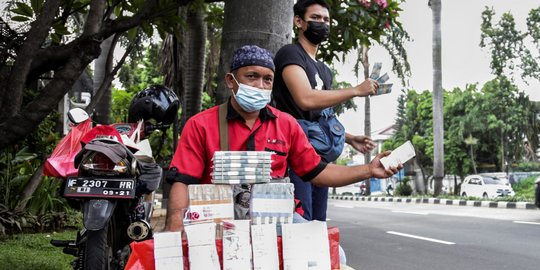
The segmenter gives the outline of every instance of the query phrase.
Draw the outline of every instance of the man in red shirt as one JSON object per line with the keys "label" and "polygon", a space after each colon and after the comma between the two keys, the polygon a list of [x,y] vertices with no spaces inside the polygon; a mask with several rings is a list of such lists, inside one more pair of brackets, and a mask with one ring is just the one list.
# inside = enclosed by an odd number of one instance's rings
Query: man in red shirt
{"label": "man in red shirt", "polygon": [[[293,117],[268,105],[273,83],[275,69],[271,52],[253,45],[245,45],[234,52],[230,72],[225,75],[225,81],[233,96],[228,102],[227,115],[230,151],[272,151],[272,178],[282,178],[287,176],[287,166],[291,167],[304,181],[310,181],[316,185],[332,187],[343,186],[373,177],[386,178],[396,173],[401,166],[385,169],[380,162],[380,158],[389,154],[389,151],[378,155],[370,164],[355,166],[341,166],[324,162],[312,147],[301,127]],[[218,105],[194,116],[187,121],[180,138],[180,142],[172,161],[167,179],[172,184],[169,200],[166,230],[174,231],[183,230],[181,213],[188,208],[188,184],[211,184],[212,157],[215,151],[220,151],[220,141],[218,119]]]}

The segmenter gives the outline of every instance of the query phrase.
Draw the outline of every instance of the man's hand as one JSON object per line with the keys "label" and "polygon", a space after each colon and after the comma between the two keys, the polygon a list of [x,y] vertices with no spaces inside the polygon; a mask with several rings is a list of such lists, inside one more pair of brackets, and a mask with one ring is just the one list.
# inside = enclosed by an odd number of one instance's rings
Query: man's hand
{"label": "man's hand", "polygon": [[387,178],[395,174],[402,168],[403,168],[403,164],[400,164],[396,167],[392,166],[387,169],[386,170],[380,161],[380,159],[383,157],[390,155],[391,151],[386,151],[384,152],[379,154],[369,163],[370,171],[371,171],[372,177],[379,178]]}
{"label": "man's hand", "polygon": [[375,147],[376,146],[373,142],[370,137],[357,135],[358,136],[353,136],[348,139],[347,142],[349,144],[355,149],[363,154],[371,152]]}
{"label": "man's hand", "polygon": [[376,92],[379,86],[379,84],[376,80],[370,79],[366,79],[365,81],[358,85],[354,87],[356,91],[356,96],[361,97],[363,97],[376,94]]}

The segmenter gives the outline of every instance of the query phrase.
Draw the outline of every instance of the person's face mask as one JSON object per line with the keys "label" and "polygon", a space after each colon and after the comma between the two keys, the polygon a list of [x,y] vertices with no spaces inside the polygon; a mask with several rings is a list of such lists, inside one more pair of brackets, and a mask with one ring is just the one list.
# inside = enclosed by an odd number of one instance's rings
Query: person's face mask
{"label": "person's face mask", "polygon": [[236,95],[233,90],[233,95],[235,99],[241,108],[247,112],[254,112],[259,110],[263,108],[270,102],[271,98],[271,91],[267,90],[261,89],[244,84],[238,82],[232,73],[231,74],[239,87]]}
{"label": "person's face mask", "polygon": [[329,25],[324,22],[311,21],[307,21],[308,25],[307,29],[304,32],[304,36],[312,43],[317,45],[324,41],[328,38],[330,32]]}

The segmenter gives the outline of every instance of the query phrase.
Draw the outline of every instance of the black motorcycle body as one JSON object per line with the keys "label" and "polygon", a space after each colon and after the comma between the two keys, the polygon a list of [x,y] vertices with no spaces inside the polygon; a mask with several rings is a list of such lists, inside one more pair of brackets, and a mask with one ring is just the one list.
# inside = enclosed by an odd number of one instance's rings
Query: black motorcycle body
{"label": "black motorcycle body", "polygon": [[152,192],[158,187],[161,180],[161,168],[150,160],[141,160],[134,156],[131,150],[120,142],[108,139],[95,139],[85,145],[74,160],[79,172],[77,176],[67,178],[63,185],[63,195],[68,201],[71,206],[82,210],[84,229],[79,232],[76,241],[50,241],[53,245],[63,247],[65,253],[73,255],[77,257],[73,264],[74,269],[124,269],[130,254],[129,244],[133,241],[140,241],[152,238],[152,229],[150,225],[150,219],[152,212]]}

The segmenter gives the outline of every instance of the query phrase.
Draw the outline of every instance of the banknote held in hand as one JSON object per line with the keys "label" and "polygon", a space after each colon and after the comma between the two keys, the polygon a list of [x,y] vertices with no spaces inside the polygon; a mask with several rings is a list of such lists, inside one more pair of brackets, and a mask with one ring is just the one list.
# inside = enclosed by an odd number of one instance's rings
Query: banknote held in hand
{"label": "banknote held in hand", "polygon": [[399,163],[404,164],[415,156],[415,151],[414,147],[410,141],[406,141],[406,142],[398,147],[392,151],[390,155],[382,158],[380,160],[383,166],[387,169],[392,166],[396,167]]}
{"label": "banknote held in hand", "polygon": [[386,73],[380,76],[381,69],[383,64],[379,62],[375,62],[373,66],[372,72],[370,76],[370,79],[376,80],[379,84],[379,86],[375,94],[373,95],[378,95],[387,94],[391,92],[392,90],[392,83],[387,83],[385,82],[389,79],[389,75]]}

